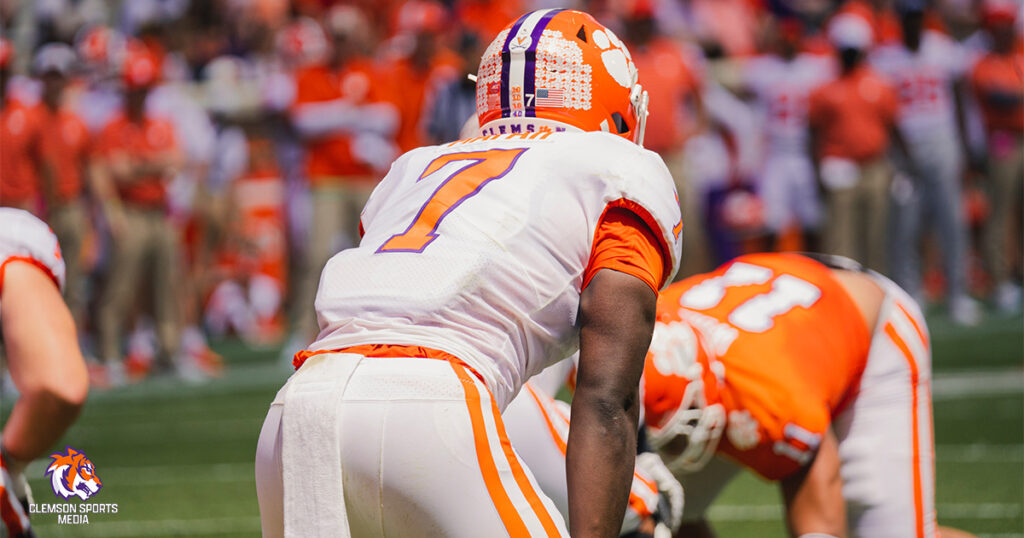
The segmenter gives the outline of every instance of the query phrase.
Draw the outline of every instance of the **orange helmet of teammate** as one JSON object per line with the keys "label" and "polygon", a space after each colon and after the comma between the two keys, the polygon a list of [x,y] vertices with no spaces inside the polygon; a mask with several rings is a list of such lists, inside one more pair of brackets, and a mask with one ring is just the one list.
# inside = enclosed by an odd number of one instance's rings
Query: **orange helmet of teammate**
{"label": "orange helmet of teammate", "polygon": [[726,413],[719,399],[718,389],[722,373],[720,362],[713,361],[692,327],[684,321],[667,321],[659,320],[655,327],[644,370],[643,396],[648,437],[652,446],[666,457],[666,464],[672,471],[693,472],[702,469],[714,453],[726,424]]}
{"label": "orange helmet of teammate", "polygon": [[127,88],[132,89],[150,88],[160,80],[162,67],[160,60],[157,56],[143,46],[139,45],[130,47],[123,64],[122,73],[123,82]]}
{"label": "orange helmet of teammate", "polygon": [[647,113],[647,94],[638,83],[638,73],[628,50],[615,34],[586,13],[572,10],[544,9],[525,14],[500,32],[483,54],[477,77],[477,115],[483,134],[543,130],[563,130],[568,126],[587,131],[611,132],[642,145]]}

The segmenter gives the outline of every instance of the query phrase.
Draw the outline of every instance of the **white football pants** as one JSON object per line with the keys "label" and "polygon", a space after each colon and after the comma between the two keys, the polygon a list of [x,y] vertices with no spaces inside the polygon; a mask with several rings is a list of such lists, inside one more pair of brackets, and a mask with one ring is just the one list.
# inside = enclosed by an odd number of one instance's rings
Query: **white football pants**
{"label": "white football pants", "polygon": [[264,537],[395,537],[568,536],[563,518],[549,498],[541,492],[530,470],[523,464],[508,441],[498,408],[484,384],[462,365],[441,360],[418,358],[368,358],[352,354],[321,354],[310,357],[277,394],[264,423],[256,454],[256,481]]}

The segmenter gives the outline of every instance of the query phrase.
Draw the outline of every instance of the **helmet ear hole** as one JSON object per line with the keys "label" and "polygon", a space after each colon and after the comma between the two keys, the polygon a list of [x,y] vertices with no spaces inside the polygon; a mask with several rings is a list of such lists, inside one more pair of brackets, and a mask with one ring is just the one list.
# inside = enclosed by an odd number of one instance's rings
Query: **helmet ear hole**
{"label": "helmet ear hole", "polygon": [[623,134],[628,133],[629,129],[622,114],[618,112],[614,112],[612,115],[612,118],[617,130],[618,134]]}

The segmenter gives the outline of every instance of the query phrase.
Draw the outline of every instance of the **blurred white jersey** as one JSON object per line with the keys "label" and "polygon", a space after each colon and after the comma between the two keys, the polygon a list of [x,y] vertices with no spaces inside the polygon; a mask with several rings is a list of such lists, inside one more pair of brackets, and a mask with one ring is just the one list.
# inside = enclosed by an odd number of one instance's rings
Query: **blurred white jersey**
{"label": "blurred white jersey", "polygon": [[932,31],[924,31],[918,51],[911,51],[899,43],[878,48],[870,59],[872,67],[889,80],[898,91],[900,100],[899,113],[899,129],[911,145],[925,144],[938,137],[949,138],[957,135],[953,84],[955,80],[964,76],[968,66],[968,56],[964,49],[942,34]]}
{"label": "blurred white jersey", "polygon": [[812,91],[835,77],[835,65],[831,59],[820,55],[800,54],[790,61],[776,55],[764,55],[753,58],[744,65],[743,76],[745,85],[755,96],[756,105],[763,124],[766,140],[766,151],[771,154],[783,153],[790,154],[808,152],[808,98]]}
{"label": "blurred white jersey", "polygon": [[323,271],[315,304],[322,332],[310,350],[330,350],[369,344],[416,345],[440,350],[458,357],[482,376],[502,410],[527,378],[574,352],[578,346],[577,314],[584,273],[590,259],[594,234],[606,207],[625,206],[643,219],[671,254],[671,267],[666,268],[665,282],[670,282],[679,264],[681,220],[672,179],[660,156],[617,136],[598,132],[542,132],[488,136],[413,150],[399,158],[371,196],[361,216],[365,234],[359,246],[334,255]]}
{"label": "blurred white jersey", "polygon": [[65,263],[62,257],[57,238],[47,224],[26,211],[14,208],[0,207],[0,290],[2,290],[4,270],[8,262],[19,260],[30,262],[45,270],[62,291],[65,283]]}

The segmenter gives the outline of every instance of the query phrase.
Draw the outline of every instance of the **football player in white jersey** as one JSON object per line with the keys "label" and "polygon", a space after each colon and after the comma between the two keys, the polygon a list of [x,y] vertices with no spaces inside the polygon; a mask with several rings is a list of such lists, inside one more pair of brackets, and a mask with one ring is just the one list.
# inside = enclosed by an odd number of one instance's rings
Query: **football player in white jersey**
{"label": "football player in white jersey", "polygon": [[[500,32],[483,55],[476,82],[480,137],[412,151],[397,159],[362,211],[360,246],[336,254],[324,268],[315,305],[321,332],[309,349],[296,355],[296,372],[271,404],[257,447],[256,478],[264,536],[565,536],[569,524],[575,536],[616,536],[626,508],[635,452],[639,376],[652,329],[657,290],[670,281],[678,266],[682,225],[671,176],[659,157],[641,147],[647,99],[625,45],[595,19],[578,11],[547,9],[527,13]],[[567,445],[568,523],[558,512],[508,442],[500,414],[528,378],[579,348],[580,362]]]}
{"label": "football player in white jersey", "polygon": [[935,225],[947,283],[947,296],[951,317],[958,323],[971,325],[979,322],[979,306],[967,295],[967,232],[961,205],[961,183],[965,154],[963,150],[966,131],[962,102],[963,80],[969,63],[966,52],[944,34],[924,29],[924,0],[902,0],[898,4],[901,12],[903,41],[877,48],[870,58],[872,66],[899,90],[898,128],[906,143],[902,179],[897,179],[893,190],[896,209],[893,213],[894,239],[892,262],[895,281],[921,301],[920,242],[922,223],[926,218]]}
{"label": "football player in white jersey", "polygon": [[0,208],[0,327],[6,365],[19,395],[3,428],[0,454],[0,536],[32,537],[26,504],[31,502],[31,493],[22,472],[30,461],[45,454],[75,420],[87,396],[88,382],[85,364],[77,343],[77,335],[71,315],[62,298],[61,289],[64,284],[65,268],[56,237],[47,225],[26,211],[10,208]]}
{"label": "football player in white jersey", "polygon": [[800,47],[803,31],[801,24],[794,19],[781,19],[774,28],[774,51],[746,60],[742,70],[743,90],[751,95],[763,128],[765,153],[760,175],[757,179],[759,192],[764,204],[765,224],[771,233],[776,236],[791,224],[798,224],[803,231],[805,244],[809,250],[815,250],[822,216],[821,202],[816,184],[813,164],[808,153],[808,98],[812,90],[835,77],[836,66],[830,57],[801,52]]}

